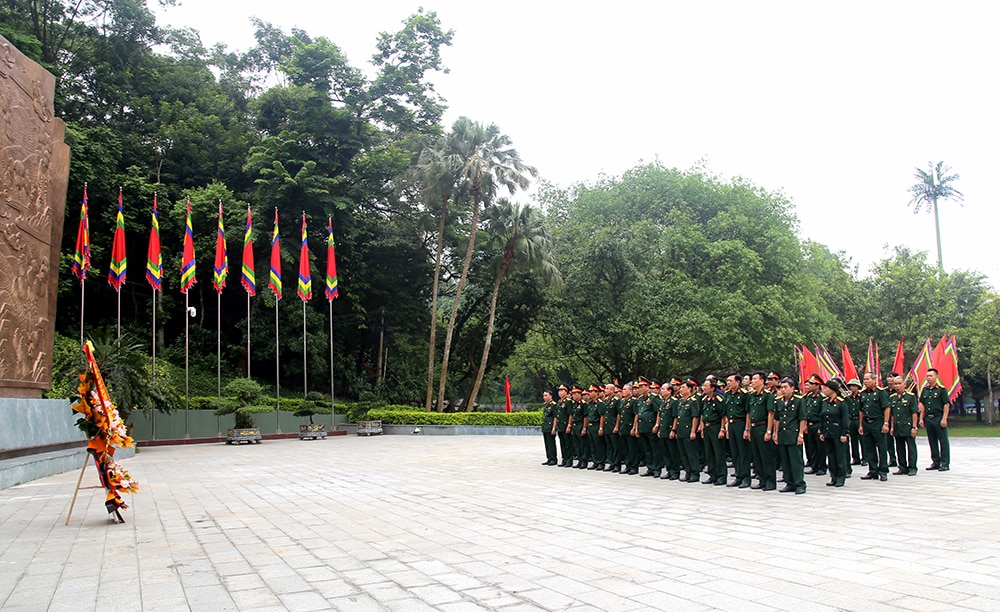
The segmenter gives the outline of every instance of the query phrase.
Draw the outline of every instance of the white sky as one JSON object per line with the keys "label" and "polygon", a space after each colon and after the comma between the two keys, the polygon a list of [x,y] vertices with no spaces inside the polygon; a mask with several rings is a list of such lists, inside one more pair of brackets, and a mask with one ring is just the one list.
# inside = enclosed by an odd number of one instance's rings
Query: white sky
{"label": "white sky", "polygon": [[[442,53],[451,73],[430,76],[447,103],[446,127],[462,114],[484,123],[496,123],[543,178],[561,186],[593,181],[602,173],[617,175],[644,159],[687,170],[703,158],[711,172],[727,177],[740,175],[769,190],[783,192],[794,202],[803,235],[847,253],[863,272],[888,253],[884,246],[901,244],[928,252],[930,263],[936,262],[933,215],[912,213],[907,188],[915,182],[913,169],[941,159],[962,177],[956,185],[965,195],[964,207],[947,201],[942,206],[942,234],[945,268],[978,270],[1000,285],[1000,261],[996,255],[997,194],[989,187],[989,177],[1000,171],[997,65],[1000,39],[995,32],[1000,6],[989,2],[746,2],[742,1],[578,3],[513,0],[489,4],[464,0],[423,0],[422,7],[438,13],[444,27],[456,30],[453,45]],[[294,26],[337,43],[354,66],[367,66],[379,31],[396,31],[421,1],[264,0],[191,0],[160,12],[159,23],[198,29],[206,46],[219,42],[243,51],[254,44],[250,15],[288,30]]]}

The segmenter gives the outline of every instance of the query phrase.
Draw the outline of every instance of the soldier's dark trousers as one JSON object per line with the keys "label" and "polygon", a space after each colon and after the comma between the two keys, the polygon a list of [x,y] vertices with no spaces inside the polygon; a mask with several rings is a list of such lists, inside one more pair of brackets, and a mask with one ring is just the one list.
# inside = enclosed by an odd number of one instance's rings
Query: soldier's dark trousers
{"label": "soldier's dark trousers", "polygon": [[683,464],[682,455],[679,442],[676,438],[670,440],[668,431],[661,440],[664,447],[665,464],[669,459],[669,463],[666,467],[672,477],[679,477],[681,468]]}
{"label": "soldier's dark trousers", "polygon": [[806,483],[804,477],[804,470],[803,447],[799,445],[778,444],[778,448],[781,461],[782,470],[784,474],[786,485],[792,486],[798,489],[806,489]]}
{"label": "soldier's dark trousers", "polygon": [[561,465],[565,465],[572,464],[574,453],[572,435],[566,433],[564,427],[558,427],[557,434],[561,456],[562,458]]}
{"label": "soldier's dark trousers", "polygon": [[819,438],[820,427],[818,422],[814,423],[809,423],[807,432],[805,439],[806,465],[810,467],[815,471],[827,470],[826,459],[826,455],[822,443]]}
{"label": "soldier's dark trousers", "polygon": [[898,466],[900,470],[913,470],[917,469],[917,453],[916,438],[908,436],[893,436],[898,460]]}
{"label": "soldier's dark trousers", "polygon": [[847,469],[848,442],[841,442],[839,437],[828,437],[823,442],[829,468],[830,480],[833,482],[843,484],[846,480]]}
{"label": "soldier's dark trousers", "polygon": [[741,419],[729,423],[729,438],[730,454],[732,454],[735,473],[735,478],[737,481],[750,483],[750,470],[751,454],[750,441],[744,440],[743,436],[746,426],[745,421]]}
{"label": "soldier's dark trousers", "polygon": [[759,483],[765,487],[776,487],[776,470],[773,458],[773,450],[771,447],[772,443],[765,440],[765,433],[767,429],[766,423],[751,427],[751,445],[754,464]]}
{"label": "soldier's dark trousers", "polygon": [[619,435],[610,432],[607,428],[604,434],[605,446],[607,454],[607,464],[613,466],[619,466],[621,463],[621,440]]}
{"label": "soldier's dark trousers", "polygon": [[606,450],[604,437],[598,434],[600,429],[599,424],[593,424],[588,427],[588,432],[587,436],[590,446],[590,459],[599,465],[603,465],[606,460]]}
{"label": "soldier's dark trousers", "polygon": [[628,471],[637,471],[639,462],[639,447],[638,438],[634,437],[629,432],[624,435],[620,435],[620,439],[623,443],[623,463],[628,469]]}
{"label": "soldier's dark trousers", "polygon": [[682,462],[684,466],[687,480],[699,480],[699,475],[701,468],[699,453],[701,445],[700,440],[690,438],[690,433],[684,433],[677,431],[677,440],[681,455]]}
{"label": "soldier's dark trousers", "polygon": [[557,460],[556,443],[556,437],[552,435],[551,430],[548,430],[543,427],[543,439],[547,461],[554,462]]}
{"label": "soldier's dark trousers", "polygon": [[725,440],[719,438],[721,430],[721,423],[714,423],[712,424],[706,424],[703,431],[705,452],[709,475],[710,480],[715,483],[726,483],[727,476]]}
{"label": "soldier's dark trousers", "polygon": [[948,432],[947,428],[941,428],[941,414],[933,415],[929,414],[925,416],[925,423],[928,441],[930,448],[932,464],[939,467],[950,467],[950,446]]}
{"label": "soldier's dark trousers", "polygon": [[887,452],[884,435],[881,430],[884,423],[880,417],[874,419],[864,419],[863,426],[862,443],[863,453],[868,462],[868,475],[888,474]]}
{"label": "soldier's dark trousers", "polygon": [[862,459],[861,446],[860,439],[861,441],[861,436],[858,431],[860,421],[856,419],[851,421],[850,430],[850,434],[851,462],[860,462]]}
{"label": "soldier's dark trousers", "polygon": [[888,463],[897,463],[898,465],[895,446],[894,441],[892,436],[887,432],[885,435]]}
{"label": "soldier's dark trousers", "polygon": [[579,463],[585,464],[589,463],[590,455],[589,441],[586,435],[583,435],[584,431],[582,425],[573,425],[573,435],[575,443],[576,457]]}
{"label": "soldier's dark trousers", "polygon": [[647,469],[651,472],[658,475],[663,468],[664,461],[662,447],[656,434],[649,432],[647,433],[641,433],[639,440],[645,459]]}

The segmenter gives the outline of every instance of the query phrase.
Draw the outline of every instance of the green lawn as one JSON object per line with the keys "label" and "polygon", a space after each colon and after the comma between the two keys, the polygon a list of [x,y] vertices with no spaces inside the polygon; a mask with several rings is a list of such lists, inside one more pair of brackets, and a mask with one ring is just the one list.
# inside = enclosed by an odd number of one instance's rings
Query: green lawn
{"label": "green lawn", "polygon": [[[995,425],[991,427],[987,425],[985,419],[980,424],[976,420],[976,414],[950,417],[948,423],[949,437],[1000,437],[1000,425]],[[926,436],[926,430],[920,429],[919,436]]]}

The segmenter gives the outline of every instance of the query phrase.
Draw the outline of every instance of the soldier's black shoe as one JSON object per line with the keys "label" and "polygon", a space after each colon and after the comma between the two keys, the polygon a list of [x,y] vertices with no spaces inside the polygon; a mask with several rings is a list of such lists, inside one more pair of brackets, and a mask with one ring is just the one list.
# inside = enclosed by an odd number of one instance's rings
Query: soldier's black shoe
{"label": "soldier's black shoe", "polygon": [[750,488],[751,484],[751,483],[747,481],[744,481],[739,484],[738,488],[742,489],[746,488]]}
{"label": "soldier's black shoe", "polygon": [[806,492],[806,488],[804,487],[799,487],[801,488],[796,488],[795,493],[797,495],[805,494]]}
{"label": "soldier's black shoe", "polygon": [[883,482],[884,482],[888,480],[887,475],[888,474],[881,473],[883,474],[879,474],[879,480]]}
{"label": "soldier's black shoe", "polygon": [[702,484],[706,484],[709,485],[714,484],[714,480],[710,479],[708,479],[701,481]]}
{"label": "soldier's black shoe", "polygon": [[845,484],[844,480],[838,480],[834,486],[837,487],[843,487]]}
{"label": "soldier's black shoe", "polygon": [[763,489],[765,491],[773,491],[777,488],[775,484],[771,483],[765,485]]}
{"label": "soldier's black shoe", "polygon": [[878,475],[874,473],[868,473],[862,476],[861,475],[861,480],[874,480],[878,478]]}
{"label": "soldier's black shoe", "polygon": [[598,464],[594,463],[596,464],[591,465],[585,469],[591,470],[595,470],[598,469]]}
{"label": "soldier's black shoe", "polygon": [[925,470],[930,471],[935,470],[939,470],[939,465],[935,463],[930,466],[926,467]]}
{"label": "soldier's black shoe", "polygon": [[739,480],[734,480],[730,482],[725,486],[730,487],[738,487],[738,486],[743,483]]}
{"label": "soldier's black shoe", "polygon": [[907,475],[909,476],[913,476],[917,475],[918,472],[916,468],[909,468]]}
{"label": "soldier's black shoe", "polygon": [[724,479],[722,480],[716,480],[714,483],[715,486],[726,486],[727,484],[725,480]]}
{"label": "soldier's black shoe", "polygon": [[836,481],[834,480],[827,482],[826,485],[827,486],[831,487],[836,485]]}
{"label": "soldier's black shoe", "polygon": [[617,466],[612,466],[610,470],[613,473],[618,473],[621,471],[621,467],[616,465]]}
{"label": "soldier's black shoe", "polygon": [[890,460],[888,463],[888,467],[897,467],[897,461],[893,460]]}
{"label": "soldier's black shoe", "polygon": [[891,472],[895,475],[906,475],[908,472],[908,470],[904,468],[901,468]]}
{"label": "soldier's black shoe", "polygon": [[759,490],[764,488],[764,485],[758,481],[757,483],[753,484],[750,488],[755,490]]}
{"label": "soldier's black shoe", "polygon": [[942,472],[951,470],[949,466],[940,466],[938,469],[938,471],[942,471]]}
{"label": "soldier's black shoe", "polygon": [[638,470],[639,469],[630,469],[627,473],[627,475],[636,475],[639,473]]}
{"label": "soldier's black shoe", "polygon": [[827,470],[825,469],[818,469],[820,470],[816,470],[815,473],[817,475],[825,475],[827,474]]}
{"label": "soldier's black shoe", "polygon": [[797,489],[793,486],[791,485],[787,485],[778,490],[781,493],[789,492],[793,492]]}
{"label": "soldier's black shoe", "polygon": [[650,477],[654,476],[654,473],[652,471],[648,470],[647,470],[639,476],[644,477]]}

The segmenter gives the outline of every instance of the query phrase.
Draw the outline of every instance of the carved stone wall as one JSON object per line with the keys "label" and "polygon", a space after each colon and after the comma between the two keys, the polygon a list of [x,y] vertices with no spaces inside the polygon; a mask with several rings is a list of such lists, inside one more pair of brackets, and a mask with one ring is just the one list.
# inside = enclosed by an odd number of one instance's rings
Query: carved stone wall
{"label": "carved stone wall", "polygon": [[0,35],[0,397],[39,397],[50,385],[59,262],[69,165],[69,148],[63,141],[65,126],[61,119],[54,117],[53,102],[55,79],[49,72],[22,54],[8,41]]}

